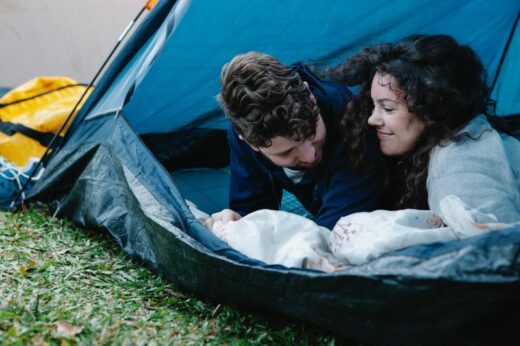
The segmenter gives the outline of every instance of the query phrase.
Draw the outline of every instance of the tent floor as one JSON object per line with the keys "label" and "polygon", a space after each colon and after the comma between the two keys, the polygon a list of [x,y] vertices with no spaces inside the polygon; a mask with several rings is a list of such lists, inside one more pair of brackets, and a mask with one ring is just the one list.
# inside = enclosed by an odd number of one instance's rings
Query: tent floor
{"label": "tent floor", "polygon": [[[229,194],[230,174],[229,167],[214,169],[209,168],[207,169],[188,169],[178,170],[171,172],[174,182],[185,198],[191,201],[201,210],[209,214],[216,212],[229,207]],[[284,190],[282,202],[281,210],[289,211],[301,215],[306,216],[310,215],[296,198],[291,194]]]}

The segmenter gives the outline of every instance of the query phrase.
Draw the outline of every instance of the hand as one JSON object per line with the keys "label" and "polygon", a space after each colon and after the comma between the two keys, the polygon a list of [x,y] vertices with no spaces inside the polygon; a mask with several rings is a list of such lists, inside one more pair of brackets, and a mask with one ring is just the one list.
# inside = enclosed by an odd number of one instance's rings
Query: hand
{"label": "hand", "polygon": [[213,214],[208,218],[204,221],[205,226],[210,230],[212,230],[213,226],[216,221],[222,221],[220,222],[226,223],[232,221],[236,221],[240,219],[241,217],[239,214],[230,209],[225,209],[221,211]]}

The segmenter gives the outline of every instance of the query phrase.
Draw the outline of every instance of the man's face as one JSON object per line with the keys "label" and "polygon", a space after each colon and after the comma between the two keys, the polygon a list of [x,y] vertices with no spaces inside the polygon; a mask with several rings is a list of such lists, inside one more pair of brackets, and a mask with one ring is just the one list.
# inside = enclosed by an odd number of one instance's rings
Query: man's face
{"label": "man's face", "polygon": [[256,151],[260,152],[272,161],[277,166],[295,169],[307,169],[315,167],[320,163],[322,156],[322,151],[326,136],[326,129],[321,115],[319,115],[317,120],[315,134],[312,136],[298,141],[290,138],[278,136],[271,139],[272,145],[268,147],[251,147]]}

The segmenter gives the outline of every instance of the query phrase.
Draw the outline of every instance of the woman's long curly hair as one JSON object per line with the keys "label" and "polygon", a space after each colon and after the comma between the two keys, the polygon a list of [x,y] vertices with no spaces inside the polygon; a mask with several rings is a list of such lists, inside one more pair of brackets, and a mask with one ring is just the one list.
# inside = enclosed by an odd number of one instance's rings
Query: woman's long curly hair
{"label": "woman's long curly hair", "polygon": [[395,78],[398,89],[404,93],[408,110],[424,122],[425,126],[412,151],[402,157],[385,157],[385,166],[387,173],[386,195],[387,207],[396,209],[411,208],[428,209],[426,185],[430,155],[433,148],[439,145],[446,145],[461,138],[460,130],[471,120],[479,114],[494,113],[494,103],[490,98],[490,90],[486,83],[486,73],[479,59],[472,49],[467,46],[459,45],[452,37],[444,35],[427,36],[423,35],[412,35],[394,44],[382,44],[366,48],[350,58],[343,64],[327,72],[332,78],[352,86],[360,85],[359,94],[348,104],[343,124],[348,158],[356,168],[362,166],[369,160],[365,143],[367,137],[373,136],[374,130],[367,123],[374,107],[370,91],[375,73],[388,74]]}

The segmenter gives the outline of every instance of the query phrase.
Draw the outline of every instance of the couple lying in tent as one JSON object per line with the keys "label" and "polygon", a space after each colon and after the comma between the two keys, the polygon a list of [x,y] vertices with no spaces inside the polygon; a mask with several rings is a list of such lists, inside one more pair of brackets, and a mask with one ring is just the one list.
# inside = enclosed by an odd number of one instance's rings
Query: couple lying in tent
{"label": "couple lying in tent", "polygon": [[[510,135],[492,114],[494,109],[482,64],[471,48],[458,44],[452,37],[413,35],[393,44],[381,44],[365,48],[337,67],[326,71],[322,80],[301,63],[287,68],[271,56],[254,52],[237,56],[223,67],[221,75],[222,88],[218,98],[232,126],[228,135],[231,152],[230,209],[205,217],[206,226],[229,245],[249,256],[270,263],[332,271],[351,265],[361,264],[389,252],[413,245],[458,239],[505,227],[520,220],[520,142]],[[278,210],[283,189],[290,191],[314,216],[313,220]],[[354,96],[347,86],[359,86],[359,92]]]}

